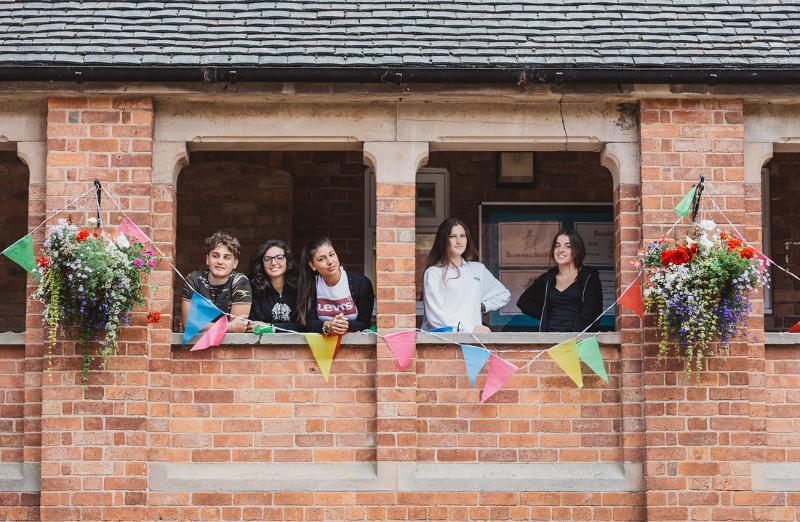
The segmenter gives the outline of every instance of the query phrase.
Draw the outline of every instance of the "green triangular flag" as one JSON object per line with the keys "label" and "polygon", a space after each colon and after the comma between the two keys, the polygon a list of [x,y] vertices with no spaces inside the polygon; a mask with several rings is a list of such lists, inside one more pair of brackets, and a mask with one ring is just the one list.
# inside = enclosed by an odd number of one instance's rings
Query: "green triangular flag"
{"label": "green triangular flag", "polygon": [[697,187],[696,185],[692,187],[689,193],[687,193],[674,209],[674,210],[680,217],[684,217],[688,214],[692,207],[693,202]]}
{"label": "green triangular flag", "polygon": [[368,329],[371,331],[377,333],[377,325],[373,325]]}
{"label": "green triangular flag", "polygon": [[26,272],[33,273],[38,279],[38,273],[34,271],[36,265],[33,251],[31,234],[28,234],[3,250],[2,254],[22,267]]}
{"label": "green triangular flag", "polygon": [[583,362],[607,383],[608,383],[608,377],[596,337],[594,336],[577,343],[577,351],[579,359]]}

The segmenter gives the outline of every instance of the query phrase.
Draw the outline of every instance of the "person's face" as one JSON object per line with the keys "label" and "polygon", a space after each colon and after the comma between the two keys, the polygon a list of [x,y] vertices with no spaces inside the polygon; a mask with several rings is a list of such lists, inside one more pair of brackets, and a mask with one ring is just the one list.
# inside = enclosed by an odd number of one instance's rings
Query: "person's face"
{"label": "person's face", "polygon": [[556,264],[560,266],[569,266],[573,261],[573,255],[571,246],[569,236],[562,234],[557,237],[555,243],[555,247],[553,251],[553,257]]}
{"label": "person's face", "polygon": [[219,244],[206,256],[206,263],[210,273],[217,279],[226,279],[238,265],[238,261],[231,250],[227,246]]}
{"label": "person's face", "polygon": [[460,225],[454,225],[451,229],[448,239],[450,257],[455,258],[462,257],[467,247],[467,238],[465,229]]}
{"label": "person's face", "polygon": [[310,267],[324,276],[330,276],[336,274],[340,268],[338,257],[332,245],[328,244],[325,244],[316,249],[313,255],[312,259],[309,263]]}
{"label": "person's face", "polygon": [[264,270],[267,276],[271,278],[276,278],[285,274],[287,269],[287,263],[285,251],[280,246],[271,246],[265,253],[262,261]]}

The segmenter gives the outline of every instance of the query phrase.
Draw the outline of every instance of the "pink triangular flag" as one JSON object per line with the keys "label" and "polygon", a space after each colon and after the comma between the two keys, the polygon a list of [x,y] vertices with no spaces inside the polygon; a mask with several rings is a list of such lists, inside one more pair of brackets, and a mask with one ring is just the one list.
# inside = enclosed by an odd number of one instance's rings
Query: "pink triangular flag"
{"label": "pink triangular flag", "polygon": [[488,366],[488,375],[487,380],[482,392],[480,402],[483,403],[501,389],[507,381],[519,368],[493,354],[489,357]]}
{"label": "pink triangular flag", "polygon": [[618,299],[618,303],[623,307],[636,313],[643,322],[643,304],[641,292],[641,286],[637,275],[637,278]]}
{"label": "pink triangular flag", "polygon": [[119,225],[119,232],[132,235],[136,238],[142,243],[146,243],[151,242],[150,238],[132,221],[127,217],[123,217]]}
{"label": "pink triangular flag", "polygon": [[228,327],[228,320],[226,315],[222,315],[205,333],[189,351],[196,351],[206,349],[221,344]]}
{"label": "pink triangular flag", "polygon": [[396,365],[399,370],[404,370],[409,364],[411,360],[415,344],[415,330],[395,333],[384,336],[384,340],[396,360]]}

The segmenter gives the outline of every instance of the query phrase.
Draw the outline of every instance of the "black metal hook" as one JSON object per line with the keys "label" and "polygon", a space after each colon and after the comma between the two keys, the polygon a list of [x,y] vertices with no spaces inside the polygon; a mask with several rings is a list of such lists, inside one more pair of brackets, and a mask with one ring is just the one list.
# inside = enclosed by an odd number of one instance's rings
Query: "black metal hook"
{"label": "black metal hook", "polygon": [[100,182],[98,179],[94,179],[94,184],[96,192],[97,206],[97,227],[99,228],[101,225],[101,207],[102,187]]}
{"label": "black metal hook", "polygon": [[701,174],[699,183],[696,187],[697,189],[695,193],[693,201],[692,221],[694,224],[699,209],[700,201],[704,188],[704,176]]}

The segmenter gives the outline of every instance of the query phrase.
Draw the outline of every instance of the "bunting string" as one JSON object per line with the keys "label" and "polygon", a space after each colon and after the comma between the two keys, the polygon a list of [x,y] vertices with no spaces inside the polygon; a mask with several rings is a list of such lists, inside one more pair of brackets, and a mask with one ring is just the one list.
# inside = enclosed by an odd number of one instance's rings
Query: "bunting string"
{"label": "bunting string", "polygon": [[[646,268],[640,267],[632,281],[624,288],[615,301],[608,306],[585,328],[575,336],[547,349],[523,349],[493,350],[486,347],[474,333],[468,332],[476,345],[460,343],[441,335],[436,331],[426,331],[416,328],[384,335],[370,328],[360,332],[373,334],[389,345],[400,370],[404,369],[410,361],[416,333],[423,332],[443,342],[461,347],[471,385],[482,368],[488,365],[488,378],[481,397],[481,403],[496,393],[515,372],[526,370],[547,352],[579,388],[583,386],[580,362],[584,363],[604,380],[608,381],[596,336],[591,335],[581,340],[595,323],[616,306],[632,307],[627,295],[632,289],[640,293],[639,282]],[[265,325],[245,317],[223,312],[208,299],[194,292],[190,316],[183,340],[184,344],[217,317],[222,317],[204,332],[190,351],[202,350],[221,344],[227,328],[228,319],[244,321],[248,326],[255,325],[252,332],[258,335],[275,332],[304,335],[327,382],[332,364],[341,340],[341,335],[326,336],[289,329],[274,325]],[[95,191],[98,216],[101,210],[101,193],[104,193],[124,219],[120,224],[120,233],[130,233],[151,246],[181,279],[184,284],[188,284],[186,277],[152,239],[142,232],[105,187],[95,181],[95,186],[74,198],[45,219],[28,233],[27,240],[37,230],[90,194]],[[688,213],[688,202],[694,200],[695,185],[674,210],[680,216],[656,245],[670,236]],[[753,247],[719,207],[713,197],[709,196],[701,204],[701,220],[711,204],[746,245]],[[531,354],[537,352],[527,363],[519,367],[501,358],[498,354]],[[800,277],[775,262],[759,250],[755,249],[764,260],[800,282]],[[641,314],[641,295],[638,295],[638,313]],[[395,346],[391,346],[390,339],[394,339]],[[413,333],[409,338],[402,335]]]}

